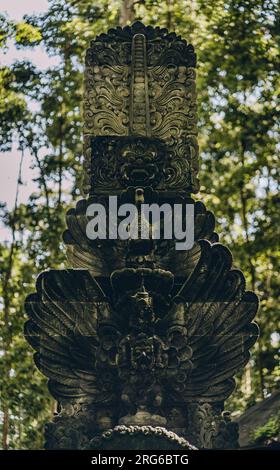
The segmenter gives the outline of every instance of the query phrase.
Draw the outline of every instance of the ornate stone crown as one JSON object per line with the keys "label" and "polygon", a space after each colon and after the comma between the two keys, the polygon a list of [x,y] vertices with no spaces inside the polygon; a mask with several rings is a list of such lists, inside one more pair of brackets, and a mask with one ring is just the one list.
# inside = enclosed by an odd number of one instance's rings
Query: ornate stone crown
{"label": "ornate stone crown", "polygon": [[[173,190],[197,193],[199,187],[197,178],[198,166],[197,125],[195,82],[195,70],[196,58],[193,47],[173,33],[169,34],[165,29],[146,27],[139,22],[130,27],[118,28],[98,37],[93,41],[86,55],[84,116],[85,165],[86,176],[84,188],[85,192],[102,191],[112,187],[121,189],[126,186],[139,184],[150,185],[161,190]],[[147,165],[152,165],[150,182],[147,178],[136,180],[126,166],[135,166],[136,162],[144,171]],[[161,151],[164,145],[164,159]],[[125,155],[126,169],[123,168]]]}

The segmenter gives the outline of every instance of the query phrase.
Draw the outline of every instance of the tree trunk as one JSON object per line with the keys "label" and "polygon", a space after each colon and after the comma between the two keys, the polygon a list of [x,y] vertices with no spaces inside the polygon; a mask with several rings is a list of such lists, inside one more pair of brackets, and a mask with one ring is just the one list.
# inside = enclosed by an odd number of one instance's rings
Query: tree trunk
{"label": "tree trunk", "polygon": [[172,28],[172,0],[167,0],[167,5],[166,22],[166,28],[170,31]]}
{"label": "tree trunk", "polygon": [[2,449],[4,450],[8,450],[9,442],[8,443],[9,435],[9,407],[7,403],[8,402],[4,402],[2,408],[3,416],[2,435]]}
{"label": "tree trunk", "polygon": [[[256,285],[256,270],[255,265],[252,259],[251,252],[251,247],[250,243],[249,230],[247,218],[247,198],[244,189],[244,178],[241,183],[240,192],[241,206],[241,210],[242,222],[245,233],[245,238],[247,247],[248,259],[249,268],[251,276],[251,288],[254,292]],[[264,390],[265,386],[261,354],[261,347],[260,343],[261,339],[259,339],[258,346],[258,353],[257,364],[259,375],[260,395],[263,400],[264,398]],[[243,171],[245,167],[245,143],[241,140],[241,163]]]}
{"label": "tree trunk", "polygon": [[48,220],[50,226],[51,225],[50,214],[49,193],[46,178],[42,163],[41,162],[38,155],[38,151],[35,149],[33,152],[37,165],[39,169],[44,189],[45,196],[46,202],[46,207],[48,216]]}
{"label": "tree trunk", "polygon": [[260,394],[262,399],[266,398],[265,397],[264,392],[265,388],[265,384],[263,370],[262,352],[261,345],[261,336],[258,341],[258,362],[257,360],[258,366],[259,376]]}
{"label": "tree trunk", "polygon": [[129,23],[133,23],[135,19],[135,10],[134,8],[135,0],[123,0],[120,7],[119,21],[119,25],[123,27]]}
{"label": "tree trunk", "polygon": [[60,120],[59,137],[59,152],[58,156],[59,160],[59,179],[58,186],[59,184],[58,191],[58,205],[61,205],[62,193],[62,186],[63,166],[63,121],[62,123],[63,119],[62,116]]}
{"label": "tree trunk", "polygon": [[[5,331],[4,335],[3,356],[4,366],[3,377],[8,384],[10,376],[10,366],[5,367],[5,358],[9,351],[12,339],[12,333],[10,329],[9,319],[10,313],[10,302],[11,302],[9,290],[9,286],[13,268],[14,258],[14,254],[16,243],[15,237],[16,227],[16,218],[18,201],[19,187],[21,180],[22,167],[24,152],[22,151],[17,181],[15,201],[13,214],[11,220],[12,239],[10,249],[7,268],[3,281],[2,289],[3,291],[4,317],[4,327]],[[9,444],[9,433],[10,411],[6,396],[2,400],[3,425],[2,432],[2,448],[7,451]]]}

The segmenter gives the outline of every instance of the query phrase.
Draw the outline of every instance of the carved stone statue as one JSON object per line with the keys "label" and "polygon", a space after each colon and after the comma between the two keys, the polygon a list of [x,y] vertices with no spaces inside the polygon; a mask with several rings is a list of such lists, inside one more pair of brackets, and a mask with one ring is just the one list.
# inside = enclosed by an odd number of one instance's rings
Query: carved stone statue
{"label": "carved stone statue", "polygon": [[[246,291],[243,273],[232,267],[231,252],[218,242],[213,216],[202,203],[191,200],[191,194],[198,191],[198,155],[196,117],[195,68],[196,58],[193,47],[180,37],[164,29],[147,27],[138,22],[130,27],[118,28],[101,35],[92,42],[86,57],[84,116],[85,165],[84,193],[89,195],[68,212],[64,240],[73,269],[45,271],[37,279],[37,292],[27,297],[26,308],[30,320],[25,325],[25,336],[36,352],[34,358],[37,366],[49,380],[49,390],[58,403],[58,412],[46,428],[46,449],[152,449],[233,448],[238,447],[238,431],[223,408],[235,385],[234,376],[248,361],[250,348],[258,337],[258,328],[253,321],[259,303],[254,293]],[[194,206],[195,243],[190,250],[176,251],[174,240],[90,240],[86,233],[88,206],[93,202],[101,203],[107,208],[109,195],[118,195],[121,202],[142,203],[187,202]]]}

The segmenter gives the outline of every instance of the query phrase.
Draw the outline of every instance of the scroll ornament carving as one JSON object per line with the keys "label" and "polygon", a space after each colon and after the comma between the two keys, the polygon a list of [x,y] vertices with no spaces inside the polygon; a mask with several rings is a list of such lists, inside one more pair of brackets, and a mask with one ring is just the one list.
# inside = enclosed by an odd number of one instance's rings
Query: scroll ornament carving
{"label": "scroll ornament carving", "polygon": [[192,433],[189,437],[199,448],[210,449],[233,449],[238,448],[238,426],[236,422],[231,421],[229,413],[222,411],[221,406],[214,406],[208,403],[202,403],[200,404],[192,404],[188,407],[189,421],[191,424]]}
{"label": "scroll ornament carving", "polygon": [[[175,35],[169,34],[164,30],[157,29],[153,31],[138,22],[135,26],[122,30],[118,29],[110,31],[107,36],[102,35],[93,41],[87,53],[85,79],[84,124],[84,148],[86,173],[95,174],[96,166],[93,140],[98,136],[123,137],[129,136],[154,138],[165,144],[168,156],[164,170],[164,178],[158,188],[164,190],[169,189],[180,190],[189,193],[198,191],[199,184],[197,179],[198,165],[197,126],[195,80],[195,55],[192,47]],[[85,193],[96,190],[94,184],[87,175],[84,185]],[[110,175],[108,175],[107,187],[112,183]],[[106,169],[110,172],[112,168],[107,161]],[[116,164],[114,153],[109,159]],[[119,187],[123,184],[118,181]]]}

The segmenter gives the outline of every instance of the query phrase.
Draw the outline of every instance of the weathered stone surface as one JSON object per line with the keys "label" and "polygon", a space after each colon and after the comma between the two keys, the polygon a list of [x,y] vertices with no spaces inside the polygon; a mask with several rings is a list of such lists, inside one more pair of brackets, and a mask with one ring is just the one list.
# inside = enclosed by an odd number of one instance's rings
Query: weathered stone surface
{"label": "weathered stone surface", "polygon": [[[70,400],[75,404],[77,400],[87,408],[95,411],[105,405],[105,416],[111,409],[110,426],[129,422],[129,416],[136,416],[141,406],[148,414],[160,416],[157,425],[167,424],[167,430],[174,427],[166,417],[171,401],[173,408],[180,410],[183,406],[187,411],[193,402],[210,403],[221,402],[229,396],[234,387],[233,375],[249,358],[248,350],[255,341],[258,333],[257,327],[251,321],[256,313],[257,303],[254,294],[244,291],[244,278],[240,272],[231,268],[231,254],[221,245],[200,241],[201,251],[200,258],[192,273],[187,279],[175,278],[170,271],[146,268],[127,268],[112,272],[111,279],[92,277],[88,270],[51,271],[42,273],[37,282],[37,294],[33,294],[27,299],[26,308],[30,318],[25,331],[29,341],[36,350],[35,361],[40,370],[50,379],[49,386],[51,392],[62,406]],[[182,434],[188,436],[190,428],[185,420],[179,428],[185,428]]]}
{"label": "weathered stone surface", "polygon": [[[191,448],[189,442],[199,448],[233,448],[238,446],[238,430],[223,408],[223,402],[234,390],[234,375],[249,360],[249,350],[258,337],[258,328],[253,321],[258,305],[256,294],[246,291],[244,275],[232,266],[231,252],[218,242],[214,217],[201,202],[194,202],[188,194],[197,190],[197,154],[194,79],[195,54],[192,47],[176,35],[137,23],[131,27],[112,30],[94,40],[87,54],[85,110],[85,166],[89,196],[68,212],[64,240],[73,269],[46,271],[37,279],[37,292],[27,297],[26,308],[29,319],[25,327],[25,336],[35,350],[35,363],[49,381],[49,390],[58,402],[58,414],[46,429],[46,448],[94,449],[96,445],[106,448],[160,449]],[[175,240],[89,240],[86,234],[87,208],[93,201],[108,207],[108,195],[117,195],[120,202],[171,204],[186,203],[194,205],[195,243],[190,250],[176,251]]]}
{"label": "weathered stone surface", "polygon": [[[178,252],[175,248],[175,240],[166,240],[160,239],[146,245],[144,256],[142,252],[137,256],[135,244],[132,240],[90,240],[86,234],[86,227],[88,220],[85,214],[89,205],[93,203],[101,203],[105,208],[109,207],[108,196],[102,195],[96,195],[79,201],[75,208],[70,209],[66,216],[67,229],[64,233],[63,240],[67,247],[68,259],[72,267],[90,270],[94,276],[110,276],[112,271],[123,268],[128,265],[136,267],[145,266],[155,266],[167,270],[171,270],[175,276],[187,276],[199,260],[200,254],[200,246],[197,242],[201,239],[208,239],[211,243],[218,242],[218,236],[215,232],[215,220],[213,214],[205,208],[204,204],[199,201],[195,202],[191,199],[178,196],[175,200],[166,196],[160,199],[158,193],[149,188],[144,191],[144,199],[147,203],[152,202],[167,202],[171,204],[183,202],[194,205],[194,234],[195,244],[191,250]],[[128,190],[123,192],[120,197],[120,203],[133,203],[135,198],[135,191]],[[130,251],[134,249],[134,257]]]}
{"label": "weathered stone surface", "polygon": [[[153,177],[152,186],[159,177],[158,187],[162,190],[171,189],[189,192],[198,192],[198,182],[197,177],[198,165],[197,124],[195,80],[195,65],[196,59],[193,47],[174,33],[170,34],[165,29],[146,27],[139,22],[123,29],[118,28],[96,38],[91,44],[86,57],[84,117],[85,117],[84,132],[85,177],[84,192],[91,192],[121,188],[126,185],[136,184],[136,180],[124,168],[124,164],[119,168],[120,161],[126,162],[127,166],[133,166],[136,173],[135,163],[138,155],[138,174],[141,167],[143,175],[146,169],[147,161],[154,169],[146,174],[147,180],[142,184],[147,185],[149,175]],[[147,150],[138,149],[141,139]],[[160,148],[164,143],[166,147],[163,157]],[[100,157],[104,164],[97,161]],[[103,140],[96,137],[103,136]]]}
{"label": "weathered stone surface", "polygon": [[166,430],[165,428],[148,426],[118,426],[113,429],[107,431],[91,440],[88,447],[89,449],[104,450],[104,449],[111,450],[130,450],[181,450],[185,449],[192,450],[197,450],[195,446],[193,446],[183,438],[178,436],[174,433]]}

